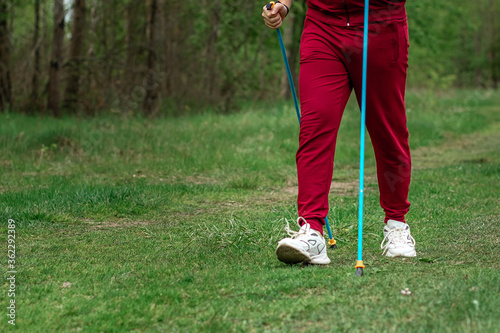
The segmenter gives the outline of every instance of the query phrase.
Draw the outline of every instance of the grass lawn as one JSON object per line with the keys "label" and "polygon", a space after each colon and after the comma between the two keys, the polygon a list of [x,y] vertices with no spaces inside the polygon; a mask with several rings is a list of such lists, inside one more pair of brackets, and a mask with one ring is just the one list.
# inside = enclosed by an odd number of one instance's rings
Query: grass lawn
{"label": "grass lawn", "polygon": [[[412,182],[410,192],[411,210],[407,217],[417,244],[417,259],[389,259],[381,256],[383,213],[379,205],[372,146],[367,144],[364,243],[365,277],[354,277],[357,245],[357,200],[359,113],[351,100],[340,130],[330,201],[330,219],[339,248],[328,252],[332,262],[328,267],[287,266],[277,261],[274,251],[277,241],[284,236],[284,219],[295,221],[297,188],[295,168],[298,128],[292,103],[280,103],[267,108],[258,105],[232,115],[203,114],[172,119],[146,119],[116,114],[92,119],[65,118],[60,120],[11,114],[0,114],[0,217],[3,267],[7,267],[7,219],[16,220],[16,329],[25,332],[196,332],[292,332],[500,332],[500,223],[499,200],[500,157],[500,92],[452,91],[446,94],[410,92],[407,101],[413,160]],[[9,284],[4,278],[0,329],[9,328],[7,313]],[[401,295],[403,288],[410,288],[412,296]]]}

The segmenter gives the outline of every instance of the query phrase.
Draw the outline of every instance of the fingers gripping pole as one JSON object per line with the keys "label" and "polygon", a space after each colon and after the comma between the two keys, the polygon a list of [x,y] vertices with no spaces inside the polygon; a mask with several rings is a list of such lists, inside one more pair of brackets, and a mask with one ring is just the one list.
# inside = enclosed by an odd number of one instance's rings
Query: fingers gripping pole
{"label": "fingers gripping pole", "polygon": [[364,162],[365,140],[365,129],[366,107],[366,88],[367,66],[368,29],[369,0],[365,0],[364,17],[363,49],[362,87],[361,106],[361,123],[360,146],[360,164],[359,185],[358,230],[358,259],[356,267],[356,276],[362,276],[364,266],[362,258],[363,240],[363,209],[364,175]]}
{"label": "fingers gripping pole", "polygon": [[[282,37],[280,29],[278,27],[277,32],[281,50],[285,65],[289,82],[290,88],[293,96],[296,113],[298,119],[299,125],[301,121],[300,108],[299,110],[298,99],[296,93],[290,68],[286,53],[286,51]],[[325,224],[328,232],[329,240],[329,244],[331,248],[337,248],[336,241],[333,237],[330,225],[327,216],[325,218]],[[266,5],[266,10],[271,10],[276,2],[272,1]]]}

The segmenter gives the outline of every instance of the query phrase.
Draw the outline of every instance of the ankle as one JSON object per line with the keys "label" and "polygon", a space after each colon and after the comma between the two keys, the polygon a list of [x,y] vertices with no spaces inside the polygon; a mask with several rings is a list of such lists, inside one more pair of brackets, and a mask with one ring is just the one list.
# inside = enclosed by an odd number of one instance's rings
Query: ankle
{"label": "ankle", "polygon": [[408,225],[404,222],[399,221],[397,220],[391,219],[386,222],[387,227],[391,229],[398,228],[406,228],[407,226]]}
{"label": "ankle", "polygon": [[385,224],[387,224],[389,220],[395,221],[397,222],[406,223],[404,215],[402,218],[400,217],[397,218],[385,217],[385,221],[384,219]]}
{"label": "ankle", "polygon": [[321,236],[323,236],[323,232],[324,226],[322,222],[318,219],[313,218],[307,221],[310,225],[311,229],[313,229],[321,234]]}

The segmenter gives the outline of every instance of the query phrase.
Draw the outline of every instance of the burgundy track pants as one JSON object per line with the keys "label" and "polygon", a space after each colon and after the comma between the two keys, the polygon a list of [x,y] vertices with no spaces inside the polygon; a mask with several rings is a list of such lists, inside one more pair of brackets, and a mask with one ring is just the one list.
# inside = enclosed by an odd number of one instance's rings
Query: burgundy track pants
{"label": "burgundy track pants", "polygon": [[[325,217],[329,211],[328,196],[332,179],[336,141],[340,123],[347,102],[353,87],[359,104],[361,99],[363,26],[339,26],[329,24],[308,12],[301,41],[300,60],[300,95],[302,115],[300,130],[299,147],[296,157],[299,189],[298,198],[299,215],[305,218],[313,228],[322,232]],[[406,19],[371,23],[369,25],[366,109],[366,124],[375,152],[381,206],[385,212],[385,223],[390,219],[405,222],[405,215],[409,209],[408,195],[411,173],[411,161],[404,99],[408,64],[408,29]]]}

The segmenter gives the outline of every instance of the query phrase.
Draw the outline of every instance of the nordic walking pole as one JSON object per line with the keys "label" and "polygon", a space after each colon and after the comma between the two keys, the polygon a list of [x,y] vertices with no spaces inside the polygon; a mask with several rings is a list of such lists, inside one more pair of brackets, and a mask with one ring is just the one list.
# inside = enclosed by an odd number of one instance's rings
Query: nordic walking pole
{"label": "nordic walking pole", "polygon": [[364,162],[365,140],[365,129],[366,107],[366,88],[367,66],[368,27],[369,0],[365,0],[364,17],[363,49],[362,87],[361,108],[361,123],[360,146],[360,164],[359,185],[358,230],[358,257],[356,267],[356,276],[363,276],[363,270],[365,267],[362,260],[363,238],[363,203],[364,181]]}
{"label": "nordic walking pole", "polygon": [[[295,107],[299,125],[301,121],[301,117],[297,98],[289,63],[287,58],[286,51],[283,41],[280,29],[278,27],[277,33],[284,61],[286,68],[288,78],[294,101]],[[329,243],[330,247],[335,249],[337,248],[336,241],[333,237],[330,225],[327,216],[325,216],[325,222],[329,238]],[[275,3],[273,0],[266,5],[266,10],[270,10],[274,7]]]}

